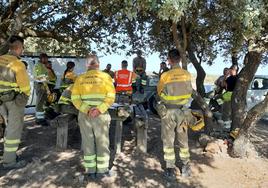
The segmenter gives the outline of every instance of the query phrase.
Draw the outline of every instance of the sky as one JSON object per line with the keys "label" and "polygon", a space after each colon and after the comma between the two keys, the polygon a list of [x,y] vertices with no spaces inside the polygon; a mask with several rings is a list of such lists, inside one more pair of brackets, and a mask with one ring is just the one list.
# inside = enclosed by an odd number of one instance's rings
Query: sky
{"label": "sky", "polygon": [[[129,65],[128,69],[132,71],[132,61],[135,56],[136,58],[136,55],[131,56],[117,55],[110,55],[104,56],[100,55],[101,67],[99,68],[104,69],[109,62],[112,66],[112,70],[118,70],[120,69],[122,60],[127,60]],[[221,57],[220,57],[215,60],[215,64],[211,66],[204,64],[203,63],[203,67],[208,75],[222,75],[223,70],[225,67],[229,67],[232,65],[229,63],[225,63],[223,58]],[[154,71],[158,72],[159,70],[159,65],[161,61],[157,53],[151,55],[145,56],[143,57],[146,59],[147,65],[146,71],[150,71],[150,72]],[[268,65],[266,66],[260,65],[258,70],[256,74],[261,75],[268,75]],[[189,65],[188,66],[188,71],[193,74],[197,74],[192,64],[191,64]],[[240,71],[242,67],[240,65]]]}

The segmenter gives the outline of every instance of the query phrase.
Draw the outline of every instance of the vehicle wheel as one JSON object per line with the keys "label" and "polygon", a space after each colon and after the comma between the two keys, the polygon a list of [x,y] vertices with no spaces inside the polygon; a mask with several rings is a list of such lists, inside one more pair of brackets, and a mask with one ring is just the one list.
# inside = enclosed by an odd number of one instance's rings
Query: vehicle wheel
{"label": "vehicle wheel", "polygon": [[150,110],[153,114],[158,115],[156,108],[157,101],[156,100],[154,95],[151,97],[150,98],[148,102],[148,105]]}

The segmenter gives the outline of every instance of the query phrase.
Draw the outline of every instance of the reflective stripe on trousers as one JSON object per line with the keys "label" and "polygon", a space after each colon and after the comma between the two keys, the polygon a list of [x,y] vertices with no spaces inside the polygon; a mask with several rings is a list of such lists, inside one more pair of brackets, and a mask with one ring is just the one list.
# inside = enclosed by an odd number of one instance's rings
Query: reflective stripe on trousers
{"label": "reflective stripe on trousers", "polygon": [[36,119],[44,119],[45,117],[45,112],[36,112],[35,115]]}
{"label": "reflective stripe on trousers", "polygon": [[95,173],[96,171],[96,155],[94,154],[92,155],[85,155],[84,158],[83,166],[86,168],[88,173]]}
{"label": "reflective stripe on trousers", "polygon": [[184,160],[189,160],[190,157],[189,148],[180,148],[180,150],[179,155],[181,160],[186,161]]}
{"label": "reflective stripe on trousers", "polygon": [[4,142],[4,151],[7,152],[16,152],[18,148],[20,141],[20,139],[6,139],[5,137]]}
{"label": "reflective stripe on trousers", "polygon": [[7,102],[4,102],[0,107],[0,112],[3,116],[7,122],[7,126],[5,131],[4,146],[3,163],[8,164],[12,164],[16,162],[16,152],[20,143],[21,135],[23,128],[24,107],[25,106],[21,106],[17,105],[15,101],[11,101]]}
{"label": "reflective stripe on trousers", "polygon": [[[164,158],[166,165],[167,168],[174,168],[175,166],[175,161],[174,142],[176,137],[176,141],[179,145],[180,151],[180,156],[182,161],[189,160],[190,155],[188,151],[188,136],[187,127],[183,126],[182,122],[184,121],[187,115],[186,111],[185,111],[178,109],[161,109],[165,110],[162,116],[161,117],[161,137],[163,142]],[[159,106],[158,106],[158,110],[161,110]],[[161,114],[161,112],[158,113]]]}
{"label": "reflective stripe on trousers", "polygon": [[84,162],[83,164],[87,172],[92,173],[103,173],[108,171],[109,161],[110,156],[109,145],[109,126],[111,118],[107,111],[107,113],[102,114],[96,118],[91,118],[86,114],[79,112],[78,118],[78,122],[80,129],[82,140],[82,149],[84,153]]}
{"label": "reflective stripe on trousers", "polygon": [[98,155],[97,158],[97,166],[98,172],[106,172],[109,166],[109,161],[110,157],[106,155],[106,156],[104,155],[100,156],[102,155]]}
{"label": "reflective stripe on trousers", "polygon": [[166,147],[164,147],[163,151],[164,149],[164,160],[166,161],[170,161],[172,163],[176,162],[175,161],[175,154],[173,146],[172,148]]}

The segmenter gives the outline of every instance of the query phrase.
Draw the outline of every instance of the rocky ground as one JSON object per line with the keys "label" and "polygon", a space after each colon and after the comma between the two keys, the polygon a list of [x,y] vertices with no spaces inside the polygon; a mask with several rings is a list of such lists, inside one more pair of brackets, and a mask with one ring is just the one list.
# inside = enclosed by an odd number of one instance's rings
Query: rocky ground
{"label": "rocky ground", "polygon": [[[123,149],[122,153],[116,156],[112,150],[112,169],[117,173],[116,177],[93,180],[81,175],[81,167],[80,136],[78,128],[69,130],[69,134],[68,149],[64,151],[57,150],[55,146],[56,140],[56,127],[41,127],[34,124],[34,117],[26,114],[25,119],[26,123],[21,146],[18,152],[19,156],[29,162],[27,166],[21,169],[8,171],[1,169],[0,174],[0,187],[155,187],[207,187],[216,188],[225,187],[245,188],[260,187],[264,188],[268,187],[268,121],[260,121],[255,129],[252,139],[258,151],[258,156],[246,159],[232,158],[227,154],[227,147],[223,140],[215,140],[207,146],[204,151],[204,142],[197,141],[198,134],[190,134],[191,157],[192,161],[191,164],[193,175],[191,178],[185,179],[180,178],[178,169],[178,182],[173,182],[167,181],[162,175],[163,158],[162,147],[160,136],[160,120],[151,114],[150,119],[148,147],[148,154],[138,153],[135,147],[135,132],[131,123],[124,126],[123,135]],[[3,145],[1,140],[0,149],[1,155],[3,151]],[[113,129],[111,132],[111,138],[113,135]]]}

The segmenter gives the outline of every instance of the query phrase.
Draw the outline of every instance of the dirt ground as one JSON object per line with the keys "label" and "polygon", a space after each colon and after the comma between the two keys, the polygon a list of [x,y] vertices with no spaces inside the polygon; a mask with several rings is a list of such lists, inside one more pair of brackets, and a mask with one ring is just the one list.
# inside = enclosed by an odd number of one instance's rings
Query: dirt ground
{"label": "dirt ground", "polygon": [[[167,181],[162,175],[163,158],[162,147],[160,136],[160,120],[151,114],[148,133],[149,137],[147,154],[137,152],[135,148],[135,133],[131,123],[124,126],[123,135],[123,148],[122,153],[114,156],[114,152],[111,148],[113,169],[117,173],[116,177],[93,180],[81,175],[81,168],[80,164],[82,154],[80,150],[80,136],[78,128],[69,130],[69,134],[68,149],[64,151],[57,150],[55,146],[56,140],[56,127],[41,127],[34,124],[34,119],[33,115],[25,115],[25,129],[23,135],[22,143],[18,152],[19,156],[29,162],[24,169],[6,171],[1,168],[0,175],[0,187],[94,187],[177,187],[182,188],[187,187],[210,188],[225,188],[229,187],[240,188],[268,188],[268,121],[259,121],[252,139],[259,154],[256,158],[245,159],[231,158],[227,153],[227,148],[222,139],[216,141],[218,149],[214,152],[204,152],[204,148],[196,140],[197,134],[190,134],[191,158],[191,167],[193,172],[193,176],[187,179],[183,179],[178,176],[178,182],[173,182]],[[3,151],[3,141],[0,142],[0,150],[1,156]],[[113,131],[111,131],[111,138],[113,135]]]}

